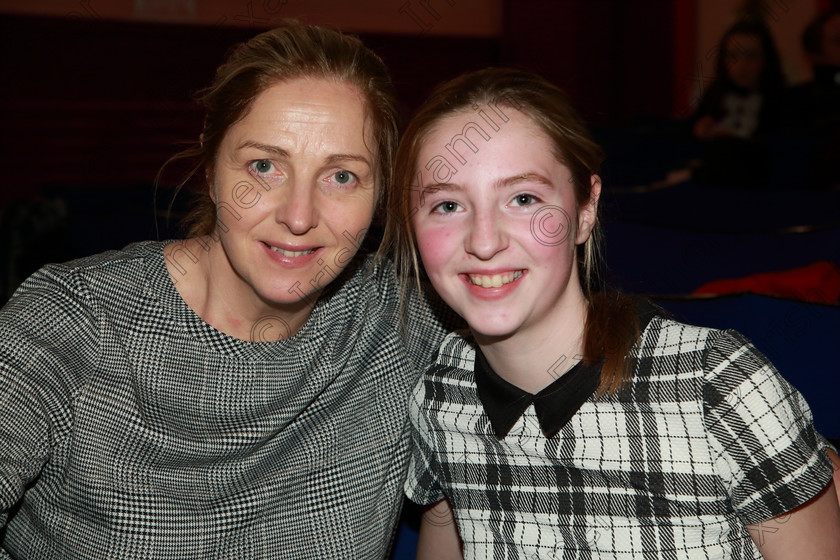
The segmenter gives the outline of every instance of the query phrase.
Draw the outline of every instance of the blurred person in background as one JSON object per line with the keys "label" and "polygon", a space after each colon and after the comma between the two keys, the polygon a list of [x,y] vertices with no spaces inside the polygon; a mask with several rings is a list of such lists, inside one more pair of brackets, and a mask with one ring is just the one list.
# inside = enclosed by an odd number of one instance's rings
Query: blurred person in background
{"label": "blurred person in background", "polygon": [[703,182],[727,185],[759,186],[767,180],[767,154],[759,139],[776,132],[779,126],[781,101],[785,86],[778,52],[771,34],[764,23],[756,19],[744,19],[733,24],[724,34],[719,44],[715,78],[702,97],[691,123],[693,136],[708,143],[702,165],[694,172],[694,179]]}
{"label": "blurred person in background", "polygon": [[805,29],[802,36],[802,46],[813,70],[813,80],[791,88],[785,104],[785,132],[799,135],[814,146],[808,162],[807,182],[809,186],[827,186],[840,184],[840,174],[837,163],[840,159],[840,10],[832,10],[818,15]]}

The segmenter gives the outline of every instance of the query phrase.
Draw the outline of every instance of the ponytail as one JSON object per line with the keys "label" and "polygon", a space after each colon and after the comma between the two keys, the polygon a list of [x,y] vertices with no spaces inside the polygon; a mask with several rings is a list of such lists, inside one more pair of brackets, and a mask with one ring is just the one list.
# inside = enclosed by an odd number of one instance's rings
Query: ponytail
{"label": "ponytail", "polygon": [[588,307],[584,330],[584,361],[588,364],[603,362],[600,381],[597,391],[598,395],[614,395],[629,384],[632,376],[632,361],[629,356],[640,335],[639,322],[636,304],[632,297],[617,291],[605,290],[590,294],[588,298]]}

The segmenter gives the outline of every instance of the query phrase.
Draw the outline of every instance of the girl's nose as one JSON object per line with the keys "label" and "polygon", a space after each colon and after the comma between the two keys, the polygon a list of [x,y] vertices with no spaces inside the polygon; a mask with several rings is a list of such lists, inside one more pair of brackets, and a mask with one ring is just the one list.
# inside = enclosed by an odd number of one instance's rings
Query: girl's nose
{"label": "girl's nose", "polygon": [[505,233],[501,217],[491,210],[476,210],[471,229],[467,237],[465,249],[469,253],[482,260],[488,260],[507,247],[507,237]]}

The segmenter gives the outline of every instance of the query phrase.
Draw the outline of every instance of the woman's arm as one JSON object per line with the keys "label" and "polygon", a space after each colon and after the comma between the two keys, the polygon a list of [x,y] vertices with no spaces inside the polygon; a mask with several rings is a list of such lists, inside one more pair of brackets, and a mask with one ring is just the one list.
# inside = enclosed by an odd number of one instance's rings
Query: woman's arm
{"label": "woman's arm", "polygon": [[[94,311],[87,303],[87,293],[80,283],[64,275],[62,266],[50,266],[28,278],[15,295],[0,311],[0,535],[30,483],[38,477],[58,442],[71,432],[74,414],[72,399],[83,384],[85,374],[92,369],[99,349]],[[0,547],[0,560],[11,558],[5,548]]]}
{"label": "woman's arm", "polygon": [[806,558],[810,560],[835,560],[840,558],[840,508],[834,482],[830,482],[819,494],[801,506],[781,516],[746,527],[759,550],[766,560],[797,560]]}
{"label": "woman's arm", "polygon": [[458,534],[456,522],[450,505],[447,500],[443,500],[427,507],[422,517],[419,538],[417,560],[463,560],[461,541]]}

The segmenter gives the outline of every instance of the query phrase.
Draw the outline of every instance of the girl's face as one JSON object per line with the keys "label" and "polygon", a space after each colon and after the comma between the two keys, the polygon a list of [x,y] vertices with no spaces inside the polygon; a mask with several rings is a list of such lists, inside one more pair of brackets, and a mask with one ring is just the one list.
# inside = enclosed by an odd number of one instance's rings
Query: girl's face
{"label": "girl's face", "polygon": [[238,290],[225,296],[249,298],[269,306],[303,303],[311,307],[319,293],[350,261],[371,222],[374,208],[374,158],[365,139],[365,112],[361,96],[352,86],[331,80],[299,78],[275,84],[257,97],[247,115],[230,128],[218,150],[211,193],[217,208],[217,230],[229,263],[213,274],[231,277]]}
{"label": "girl's face", "polygon": [[730,79],[736,86],[746,89],[757,89],[764,64],[762,45],[760,39],[755,35],[740,33],[734,33],[727,41],[725,45],[725,65]]}
{"label": "girl's face", "polygon": [[424,268],[438,293],[469,325],[474,333],[486,340],[506,338],[555,323],[565,307],[584,301],[577,273],[575,246],[586,241],[593,225],[600,182],[593,175],[593,197],[578,213],[570,171],[554,157],[552,142],[528,117],[510,107],[483,107],[484,116],[494,121],[494,127],[474,113],[464,112],[443,118],[425,139],[416,166],[420,188],[412,189],[412,222]]}

